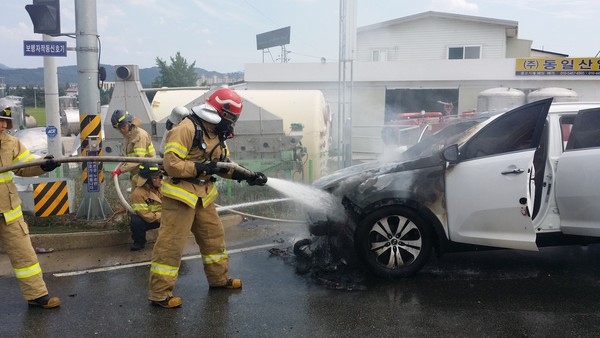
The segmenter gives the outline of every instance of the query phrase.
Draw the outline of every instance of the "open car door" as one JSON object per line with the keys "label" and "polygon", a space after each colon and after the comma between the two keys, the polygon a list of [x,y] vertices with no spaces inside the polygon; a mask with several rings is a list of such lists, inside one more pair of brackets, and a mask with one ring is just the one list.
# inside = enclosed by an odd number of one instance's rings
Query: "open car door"
{"label": "open car door", "polygon": [[537,250],[535,233],[528,206],[529,184],[535,150],[539,145],[552,99],[545,99],[516,108],[496,118],[465,142],[459,149],[458,161],[448,166],[445,173],[449,236],[452,241],[486,246],[530,250]]}
{"label": "open car door", "polygon": [[566,147],[558,162],[557,167],[555,186],[555,194],[561,221],[561,230],[566,234],[600,236],[600,108],[593,108],[580,111],[574,121]]}

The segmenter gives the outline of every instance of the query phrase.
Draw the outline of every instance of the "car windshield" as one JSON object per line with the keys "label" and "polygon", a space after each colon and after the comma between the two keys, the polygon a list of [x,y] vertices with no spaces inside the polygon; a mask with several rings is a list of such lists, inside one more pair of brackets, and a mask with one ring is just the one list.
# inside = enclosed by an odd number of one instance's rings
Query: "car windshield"
{"label": "car windshield", "polygon": [[483,117],[459,121],[451,124],[445,127],[433,134],[423,139],[400,154],[395,160],[409,160],[431,156],[440,151],[446,146],[459,141],[466,131],[486,120],[487,116]]}

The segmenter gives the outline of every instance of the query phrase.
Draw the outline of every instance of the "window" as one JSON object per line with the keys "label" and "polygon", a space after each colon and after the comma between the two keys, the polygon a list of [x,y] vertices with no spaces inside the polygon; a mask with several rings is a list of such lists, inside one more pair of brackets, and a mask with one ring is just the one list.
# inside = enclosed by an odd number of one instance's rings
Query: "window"
{"label": "window", "polygon": [[372,57],[371,61],[376,62],[382,62],[387,61],[387,50],[383,49],[381,50],[372,50]]}
{"label": "window", "polygon": [[567,145],[565,150],[567,151],[577,149],[600,147],[600,109],[595,108],[580,111],[575,119],[569,136]]}
{"label": "window", "polygon": [[460,47],[448,47],[448,59],[452,60],[453,59],[481,59],[481,46],[462,46]]}
{"label": "window", "polygon": [[540,100],[514,109],[499,117],[486,126],[476,135],[469,140],[461,150],[461,156],[462,160],[477,158],[485,156],[492,156],[520,150],[536,148],[540,141],[541,133],[550,104],[551,100]]}

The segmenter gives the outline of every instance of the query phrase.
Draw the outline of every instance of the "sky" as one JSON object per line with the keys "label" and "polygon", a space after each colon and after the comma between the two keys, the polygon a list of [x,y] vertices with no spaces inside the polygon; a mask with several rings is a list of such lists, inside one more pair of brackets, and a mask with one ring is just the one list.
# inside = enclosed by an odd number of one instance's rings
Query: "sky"
{"label": "sky", "polygon": [[[320,62],[321,58],[333,61],[338,60],[340,0],[96,0],[97,24],[101,48],[100,63],[114,65],[135,64],[142,68],[155,67],[157,58],[168,61],[178,52],[190,63],[195,62],[196,67],[223,73],[243,71],[246,63],[266,63],[281,62],[281,47],[270,48],[268,54],[256,49],[256,35],[289,26],[291,27],[290,44],[286,46],[289,62]],[[600,17],[600,3],[596,0],[357,0],[357,27],[364,26],[429,11],[435,11],[517,21],[519,26],[518,38],[533,41],[532,48],[566,54],[572,57],[595,57],[600,51],[600,36],[597,22]],[[43,56],[23,56],[23,40],[43,40],[42,35],[33,33],[33,26],[25,7],[33,0],[1,0],[0,11],[3,18],[0,22],[0,64],[13,68],[32,68],[43,67]],[[87,0],[60,0],[61,12],[61,33],[75,33],[75,3]],[[67,57],[57,57],[57,66],[76,65],[76,52],[68,52]],[[57,37],[57,41],[67,41],[68,47],[75,47],[75,38]]]}

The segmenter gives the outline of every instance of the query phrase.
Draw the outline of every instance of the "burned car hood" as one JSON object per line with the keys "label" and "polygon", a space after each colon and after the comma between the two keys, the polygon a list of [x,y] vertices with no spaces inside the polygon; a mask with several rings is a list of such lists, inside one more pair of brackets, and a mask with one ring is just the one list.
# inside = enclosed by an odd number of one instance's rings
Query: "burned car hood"
{"label": "burned car hood", "polygon": [[470,129],[475,127],[488,117],[458,121],[449,125],[427,138],[409,148],[403,152],[393,154],[390,156],[382,156],[388,160],[380,163],[376,161],[348,167],[337,171],[314,182],[312,186],[325,190],[331,191],[340,189],[345,190],[351,186],[350,182],[359,184],[373,177],[384,175],[388,173],[406,171],[426,168],[436,166],[442,166],[444,163],[441,156],[441,152],[447,145],[455,143]]}
{"label": "burned car hood", "polygon": [[313,186],[320,189],[327,190],[337,189],[341,186],[351,187],[364,182],[370,178],[377,176],[383,175],[388,173],[405,171],[424,168],[441,165],[443,164],[440,154],[441,153],[437,152],[430,156],[426,157],[401,161],[381,163],[382,162],[372,162],[351,166],[337,171],[327,176],[322,177],[314,182]]}

